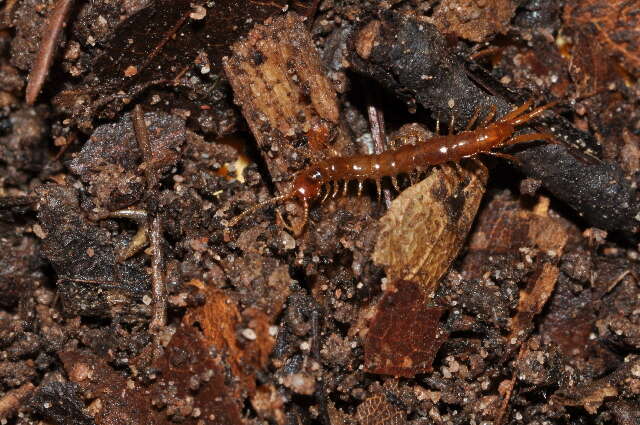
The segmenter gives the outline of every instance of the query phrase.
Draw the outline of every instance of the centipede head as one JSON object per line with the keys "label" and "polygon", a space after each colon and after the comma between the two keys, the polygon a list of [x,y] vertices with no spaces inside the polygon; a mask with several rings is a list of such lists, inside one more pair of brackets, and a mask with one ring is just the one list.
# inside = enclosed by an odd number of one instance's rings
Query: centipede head
{"label": "centipede head", "polygon": [[228,223],[227,227],[234,227],[243,219],[257,211],[268,206],[291,200],[296,199],[300,202],[303,208],[303,213],[302,222],[296,226],[289,225],[284,219],[278,211],[277,214],[284,226],[286,228],[297,236],[301,234],[307,224],[309,212],[309,202],[319,196],[321,187],[313,173],[304,172],[297,175],[294,180],[292,190],[286,194],[263,201],[249,208],[233,218]]}

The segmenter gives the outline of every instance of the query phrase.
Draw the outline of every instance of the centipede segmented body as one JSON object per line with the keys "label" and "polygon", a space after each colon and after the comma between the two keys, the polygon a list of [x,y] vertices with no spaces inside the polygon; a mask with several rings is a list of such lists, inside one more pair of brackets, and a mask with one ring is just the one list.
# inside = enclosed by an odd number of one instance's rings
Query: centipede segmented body
{"label": "centipede segmented body", "polygon": [[229,221],[228,226],[232,227],[238,224],[243,218],[268,205],[295,199],[303,206],[302,223],[295,229],[291,229],[297,236],[302,232],[307,222],[311,202],[322,197],[322,202],[332,193],[334,197],[339,193],[341,181],[344,194],[350,181],[358,181],[358,195],[361,194],[364,181],[371,180],[375,182],[379,199],[381,190],[381,180],[386,177],[390,177],[394,188],[399,191],[396,176],[402,174],[411,174],[423,171],[429,167],[458,162],[465,158],[473,157],[482,153],[511,158],[510,156],[494,151],[494,149],[536,140],[552,141],[553,137],[550,133],[531,133],[514,136],[517,127],[527,122],[553,106],[555,102],[549,103],[528,112],[534,101],[528,101],[492,123],[495,109],[490,111],[477,129],[470,130],[478,118],[479,110],[472,117],[465,130],[457,134],[439,135],[417,144],[409,144],[377,154],[364,154],[345,157],[333,157],[310,165],[298,173],[294,179],[291,190],[285,194],[260,203],[246,210]]}

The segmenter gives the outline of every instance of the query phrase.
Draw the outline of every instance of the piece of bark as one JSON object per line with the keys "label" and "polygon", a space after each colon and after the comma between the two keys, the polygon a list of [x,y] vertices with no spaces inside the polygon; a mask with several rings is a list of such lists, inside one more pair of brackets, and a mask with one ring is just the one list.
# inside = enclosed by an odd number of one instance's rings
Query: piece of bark
{"label": "piece of bark", "polygon": [[[354,33],[350,59],[353,69],[374,79],[405,100],[417,102],[431,111],[434,116],[447,117],[453,114],[460,127],[464,127],[477,107],[487,110],[494,104],[499,118],[524,100],[504,89],[499,93],[492,88],[503,86],[494,80],[489,88],[486,83],[492,79],[485,75],[482,87],[468,75],[465,63],[449,46],[444,36],[430,23],[399,13],[387,13],[383,20],[370,21]],[[593,226],[635,237],[639,224],[636,216],[639,209],[637,195],[617,165],[604,162],[575,150],[570,149],[569,145],[580,147],[594,145],[591,135],[574,130],[562,117],[549,113],[552,117],[544,122],[544,127],[535,121],[529,125],[539,131],[552,132],[559,141],[567,144],[544,144],[530,147],[515,154],[520,161],[522,170],[530,177],[541,180],[549,191],[572,207]],[[496,94],[491,96],[485,89]]]}
{"label": "piece of bark", "polygon": [[293,12],[284,16],[267,20],[264,25],[256,25],[245,39],[232,46],[233,55],[224,59],[224,69],[233,89],[235,102],[239,104],[266,162],[270,173],[279,190],[283,191],[292,174],[300,169],[311,151],[325,150],[329,146],[336,151],[345,153],[350,140],[340,119],[340,112],[335,91],[321,64],[318,52],[302,19]]}
{"label": "piece of bark", "polygon": [[[532,252],[526,256],[536,257],[531,277],[527,278],[527,286],[520,293],[517,311],[511,322],[511,330],[508,340],[510,346],[509,353],[528,337],[533,325],[533,318],[540,313],[554,289],[559,272],[558,263],[568,239],[567,231],[559,220],[548,216],[545,202],[534,212],[522,209],[517,202],[505,202],[497,199],[489,205],[479,219],[476,230],[469,243],[469,251],[465,257],[463,267],[467,279],[480,279],[484,275],[486,266],[503,256],[511,263],[520,261],[519,256],[526,252]],[[529,257],[524,257],[527,262]]]}

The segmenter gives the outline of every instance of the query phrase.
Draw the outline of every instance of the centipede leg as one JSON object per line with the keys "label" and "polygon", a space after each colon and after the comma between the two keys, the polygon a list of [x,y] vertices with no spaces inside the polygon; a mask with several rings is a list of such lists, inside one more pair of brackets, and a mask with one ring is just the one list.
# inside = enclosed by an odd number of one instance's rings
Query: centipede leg
{"label": "centipede leg", "polygon": [[332,182],[327,182],[323,187],[326,191],[324,195],[321,200],[321,203],[324,203],[328,198],[332,190],[331,183]]}
{"label": "centipede leg", "polygon": [[452,112],[449,124],[449,128],[448,131],[449,135],[452,135],[454,132],[455,116]]}
{"label": "centipede leg", "polygon": [[450,174],[451,168],[449,164],[449,163],[440,166],[440,168],[442,172],[442,174],[450,187],[455,188],[457,185],[457,180]]}
{"label": "centipede leg", "polygon": [[308,221],[309,213],[309,206],[308,201],[304,200],[302,201],[303,205],[303,217],[302,222],[299,227],[295,229],[294,234],[296,237],[301,235]]}
{"label": "centipede leg", "polygon": [[332,196],[332,198],[336,198],[337,194],[338,196],[340,186],[340,182],[339,181],[335,181],[334,184]]}
{"label": "centipede leg", "polygon": [[558,103],[554,101],[546,104],[537,108],[526,114],[521,116],[512,117],[511,122],[512,125],[520,125],[526,122],[539,115],[546,110],[554,106]]}
{"label": "centipede leg", "polygon": [[362,193],[363,187],[363,182],[362,180],[358,180],[358,183],[357,196],[360,197]]}
{"label": "centipede leg", "polygon": [[397,192],[400,192],[400,188],[399,187],[398,182],[395,176],[392,176],[390,177],[392,185]]}
{"label": "centipede leg", "polygon": [[477,106],[472,116],[468,122],[465,128],[465,131],[467,131],[471,129],[475,123],[479,116],[481,110],[481,106]]}
{"label": "centipede leg", "polygon": [[497,111],[497,108],[495,104],[492,104],[489,111],[479,126],[480,127],[486,127],[493,119],[494,118]]}
{"label": "centipede leg", "polygon": [[377,202],[380,203],[381,201],[382,190],[381,185],[380,179],[379,178],[375,180],[377,196]]}
{"label": "centipede leg", "polygon": [[348,185],[350,181],[349,180],[345,180],[343,185],[342,194],[343,197],[347,195],[348,189]]}
{"label": "centipede leg", "polygon": [[436,118],[436,125],[435,130],[436,136],[439,136],[440,134],[440,117],[439,112]]}
{"label": "centipede leg", "polygon": [[456,161],[456,162],[453,163],[455,167],[457,173],[459,177],[463,175],[463,169],[460,163]]}
{"label": "centipede leg", "polygon": [[522,161],[521,161],[516,157],[512,155],[499,152],[486,152],[484,153],[495,157],[497,157],[502,158],[515,163],[519,165],[522,165]]}
{"label": "centipede leg", "polygon": [[531,99],[519,107],[517,107],[510,112],[499,120],[501,122],[510,122],[515,119],[523,113],[530,108],[533,103],[533,99]]}
{"label": "centipede leg", "polygon": [[507,146],[514,145],[520,143],[528,142],[538,140],[553,140],[554,136],[550,133],[528,133],[530,134],[525,134],[513,137],[507,140],[502,146]]}

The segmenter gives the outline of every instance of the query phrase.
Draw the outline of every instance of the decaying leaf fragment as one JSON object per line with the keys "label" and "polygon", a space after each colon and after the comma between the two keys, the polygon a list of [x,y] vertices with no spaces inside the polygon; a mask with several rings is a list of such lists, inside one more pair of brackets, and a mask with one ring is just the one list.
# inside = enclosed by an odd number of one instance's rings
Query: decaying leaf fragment
{"label": "decaying leaf fragment", "polygon": [[611,69],[608,63],[613,57],[629,72],[636,74],[640,71],[640,18],[638,12],[638,3],[634,1],[620,0],[588,0],[580,2],[567,2],[564,10],[563,19],[570,29],[573,36],[572,56],[570,70],[577,79],[578,87],[586,90],[587,83],[592,90],[596,90],[600,88],[596,83],[606,84],[612,76],[598,72],[607,69]]}
{"label": "decaying leaf fragment", "polygon": [[358,406],[357,410],[356,417],[360,425],[401,425],[406,424],[405,415],[400,409],[390,404],[382,394],[374,394],[368,398]]}
{"label": "decaying leaf fragment", "polygon": [[418,282],[428,298],[435,291],[439,280],[456,257],[471,226],[484,193],[488,174],[486,169],[479,161],[471,160],[463,164],[461,171],[447,167],[436,168],[431,171],[428,177],[421,182],[408,188],[395,199],[390,209],[381,220],[382,226],[373,255],[374,262],[385,267],[387,277],[391,282],[405,280]]}
{"label": "decaying leaf fragment", "polygon": [[562,254],[568,238],[567,232],[559,220],[548,215],[548,200],[542,199],[533,211],[522,210],[518,202],[505,202],[497,199],[491,203],[484,214],[479,218],[477,228],[471,241],[469,251],[465,259],[465,270],[468,278],[479,278],[483,275],[486,265],[490,263],[489,258],[504,255],[520,254],[523,250],[530,250],[547,256],[536,262],[534,272],[527,280],[527,286],[521,291],[516,315],[512,320],[509,341],[514,345],[527,337],[534,317],[541,311],[554,289],[559,272],[557,263]]}
{"label": "decaying leaf fragment", "polygon": [[[269,332],[269,327],[272,319],[259,309],[250,307],[243,312],[243,316],[249,319],[249,329],[253,336],[245,345],[238,342],[237,329],[243,318],[234,300],[229,297],[223,290],[205,287],[203,283],[198,281],[192,281],[193,285],[201,288],[206,294],[206,303],[202,306],[188,311],[183,320],[185,324],[192,325],[198,323],[203,330],[205,340],[219,351],[227,354],[233,375],[245,380],[245,387],[255,391],[255,381],[253,372],[266,366],[271,351],[275,342],[274,338]],[[280,311],[278,307],[276,314]]]}
{"label": "decaying leaf fragment", "polygon": [[377,312],[371,324],[364,344],[365,356],[365,372],[406,377],[412,377],[420,373],[425,373],[432,370],[432,362],[445,339],[438,326],[439,319],[444,311],[442,307],[428,307],[428,299],[416,282],[401,281],[395,283],[392,288],[384,295],[377,307]]}

